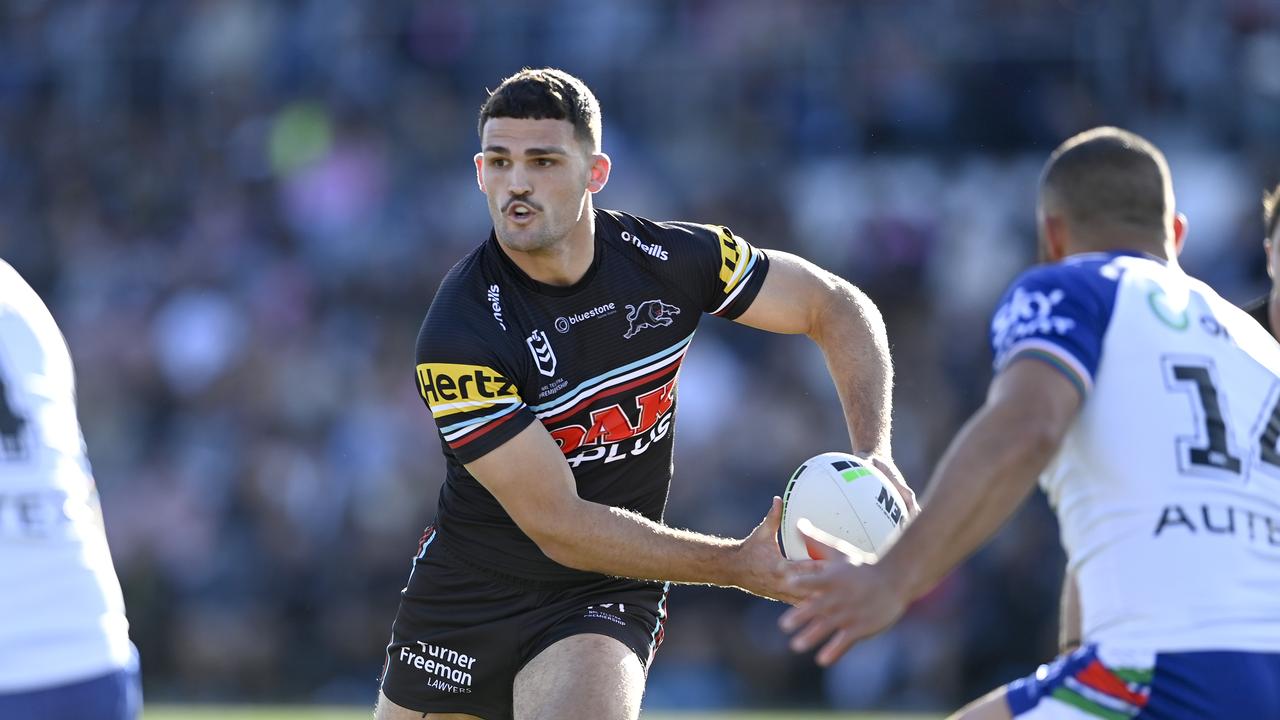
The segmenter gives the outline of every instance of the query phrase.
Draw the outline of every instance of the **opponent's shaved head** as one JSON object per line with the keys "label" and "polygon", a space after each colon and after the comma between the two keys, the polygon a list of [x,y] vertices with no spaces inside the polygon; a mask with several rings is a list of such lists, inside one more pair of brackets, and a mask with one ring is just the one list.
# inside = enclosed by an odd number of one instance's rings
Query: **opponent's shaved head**
{"label": "opponent's shaved head", "polygon": [[1062,217],[1082,236],[1088,236],[1104,246],[1111,245],[1113,240],[1163,239],[1173,220],[1174,198],[1167,162],[1159,149],[1138,135],[1116,127],[1100,127],[1076,135],[1059,146],[1050,157],[1041,176],[1040,199],[1042,213]]}

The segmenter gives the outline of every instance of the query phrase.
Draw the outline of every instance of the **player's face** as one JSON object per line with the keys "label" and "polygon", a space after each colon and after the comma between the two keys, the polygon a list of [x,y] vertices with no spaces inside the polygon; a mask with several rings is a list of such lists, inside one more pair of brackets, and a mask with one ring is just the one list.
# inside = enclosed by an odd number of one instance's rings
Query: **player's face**
{"label": "player's face", "polygon": [[475,156],[478,182],[487,196],[489,209],[497,237],[508,248],[524,252],[534,252],[557,245],[583,220],[589,194],[603,186],[598,167],[602,161],[607,177],[607,157],[595,153],[575,136],[573,125],[565,120],[539,119],[491,118],[484,124],[482,135],[482,152]]}

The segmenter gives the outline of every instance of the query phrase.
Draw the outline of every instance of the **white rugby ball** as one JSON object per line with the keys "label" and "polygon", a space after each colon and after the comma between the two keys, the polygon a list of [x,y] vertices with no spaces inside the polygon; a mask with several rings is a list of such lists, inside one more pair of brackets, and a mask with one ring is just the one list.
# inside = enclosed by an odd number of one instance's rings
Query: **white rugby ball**
{"label": "white rugby ball", "polygon": [[783,496],[781,531],[783,554],[790,559],[806,559],[810,557],[796,523],[805,517],[818,528],[847,541],[861,550],[879,556],[897,537],[906,521],[906,506],[899,492],[872,463],[852,455],[838,452],[827,452],[805,461],[792,475]]}

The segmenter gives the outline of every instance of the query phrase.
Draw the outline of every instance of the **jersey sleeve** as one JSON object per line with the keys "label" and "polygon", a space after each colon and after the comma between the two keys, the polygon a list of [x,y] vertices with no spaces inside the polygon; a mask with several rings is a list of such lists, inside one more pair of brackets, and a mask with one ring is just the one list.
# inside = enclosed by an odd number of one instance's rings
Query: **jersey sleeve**
{"label": "jersey sleeve", "polygon": [[762,286],[769,267],[768,255],[724,226],[687,223],[669,223],[670,232],[681,247],[693,257],[696,273],[692,284],[705,313],[736,320],[751,304]]}
{"label": "jersey sleeve", "polygon": [[1115,277],[1102,271],[1106,267],[1096,264],[1058,264],[1031,269],[1017,278],[1004,296],[991,321],[990,336],[994,359],[994,370],[999,373],[1017,359],[1030,358],[1046,362],[1066,376],[1084,397],[1091,389],[1101,356],[1103,339],[1112,313],[1116,289]]}
{"label": "jersey sleeve", "polygon": [[457,318],[443,318],[433,311],[428,317],[419,336],[416,360],[416,374],[419,393],[429,408],[442,440],[458,461],[464,464],[474,461],[500,446],[528,426],[535,418],[518,391],[514,373],[495,349],[503,343],[487,342],[461,325]]}

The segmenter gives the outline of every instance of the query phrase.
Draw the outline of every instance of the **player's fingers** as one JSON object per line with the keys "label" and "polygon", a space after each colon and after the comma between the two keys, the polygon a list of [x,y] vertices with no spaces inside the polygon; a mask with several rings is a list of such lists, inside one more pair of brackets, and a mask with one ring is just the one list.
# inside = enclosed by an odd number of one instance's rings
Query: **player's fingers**
{"label": "player's fingers", "polygon": [[913,518],[918,515],[921,509],[916,493],[908,486],[903,482],[897,482],[897,488],[905,503],[908,518]]}
{"label": "player's fingers", "polygon": [[770,509],[764,519],[763,524],[770,530],[775,533],[781,528],[782,502],[780,497],[774,495]]}
{"label": "player's fingers", "polygon": [[813,613],[813,605],[806,600],[789,609],[781,615],[778,622],[779,626],[784,632],[791,633],[798,629],[812,617]]}
{"label": "player's fingers", "polygon": [[914,491],[907,483],[904,476],[893,461],[889,458],[883,458],[873,455],[866,455],[866,457],[895,487],[904,500],[908,517],[913,517],[920,512],[920,507]]}
{"label": "player's fingers", "polygon": [[861,638],[848,628],[842,628],[833,634],[816,656],[817,663],[822,666],[828,667],[834,663],[850,649],[854,643]]}
{"label": "player's fingers", "polygon": [[816,568],[812,571],[787,576],[787,583],[788,589],[799,594],[808,596],[816,593],[829,592],[836,588],[838,581],[832,572],[829,561],[811,561]]}
{"label": "player's fingers", "polygon": [[[794,604],[805,599],[810,595],[811,591],[794,582],[793,578],[807,577],[820,573],[823,565],[826,561],[791,561],[786,559],[779,561],[778,570],[783,578],[783,589],[787,596],[783,599],[787,602]],[[792,567],[803,563],[803,567]]]}
{"label": "player's fingers", "polygon": [[921,507],[914,492],[904,493],[904,499],[907,505],[908,518],[913,518],[921,512]]}
{"label": "player's fingers", "polygon": [[826,567],[827,561],[809,560],[784,560],[781,565],[781,569],[788,578],[795,577],[800,577],[815,574],[820,572]]}
{"label": "player's fingers", "polygon": [[791,649],[796,652],[806,652],[816,647],[834,631],[833,625],[824,616],[816,616],[804,628],[794,634],[790,642]]}

